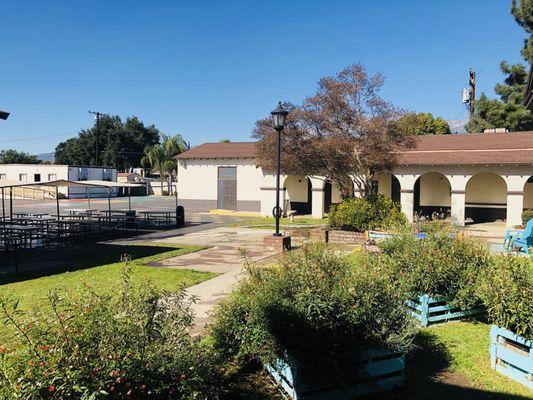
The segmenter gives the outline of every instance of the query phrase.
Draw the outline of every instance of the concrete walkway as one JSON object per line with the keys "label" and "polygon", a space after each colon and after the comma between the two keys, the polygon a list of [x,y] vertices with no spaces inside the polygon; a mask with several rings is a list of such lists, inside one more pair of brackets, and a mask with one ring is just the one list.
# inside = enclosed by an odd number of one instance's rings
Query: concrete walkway
{"label": "concrete walkway", "polygon": [[210,313],[214,308],[231,290],[233,286],[243,275],[243,259],[239,249],[246,249],[247,257],[250,262],[257,262],[273,256],[276,252],[266,251],[263,247],[263,237],[272,233],[268,231],[239,228],[222,227],[200,232],[196,232],[164,239],[157,242],[193,245],[200,245],[213,246],[208,249],[198,252],[171,258],[151,264],[153,267],[190,269],[220,273],[221,275],[187,289],[188,294],[197,297],[198,301],[193,308],[196,315],[193,334],[198,334],[202,331],[209,319]]}

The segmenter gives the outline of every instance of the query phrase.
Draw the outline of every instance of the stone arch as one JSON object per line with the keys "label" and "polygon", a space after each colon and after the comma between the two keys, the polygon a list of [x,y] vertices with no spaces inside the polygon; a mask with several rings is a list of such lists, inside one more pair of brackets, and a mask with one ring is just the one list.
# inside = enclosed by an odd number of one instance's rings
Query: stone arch
{"label": "stone arch", "polygon": [[445,175],[437,171],[428,171],[419,176],[415,182],[413,192],[414,193],[413,204],[414,212],[427,218],[431,217],[435,214],[446,218],[450,214],[451,206],[451,183]]}
{"label": "stone arch", "polygon": [[493,172],[480,172],[470,177],[466,183],[465,194],[465,217],[475,222],[490,222],[506,219],[507,201],[507,185],[504,179],[499,175]]}
{"label": "stone arch", "polygon": [[312,208],[312,184],[310,179],[304,176],[290,175],[283,180],[284,200],[283,209],[289,211],[296,211],[297,215],[311,214]]}

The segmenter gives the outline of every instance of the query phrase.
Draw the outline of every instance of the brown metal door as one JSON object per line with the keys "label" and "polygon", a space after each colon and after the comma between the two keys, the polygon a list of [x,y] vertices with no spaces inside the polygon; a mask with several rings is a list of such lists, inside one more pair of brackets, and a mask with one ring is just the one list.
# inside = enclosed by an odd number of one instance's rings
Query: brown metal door
{"label": "brown metal door", "polygon": [[236,167],[218,167],[218,190],[217,208],[221,209],[236,210],[237,208],[237,188],[236,171]]}

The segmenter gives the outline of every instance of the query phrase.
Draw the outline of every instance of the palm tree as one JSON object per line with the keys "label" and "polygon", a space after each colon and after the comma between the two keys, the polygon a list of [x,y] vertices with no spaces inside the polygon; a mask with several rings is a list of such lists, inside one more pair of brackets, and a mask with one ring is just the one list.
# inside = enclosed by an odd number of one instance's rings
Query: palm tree
{"label": "palm tree", "polygon": [[169,194],[170,192],[170,185],[173,173],[177,167],[177,163],[175,157],[187,149],[187,145],[180,134],[170,137],[161,134],[161,142],[145,149],[145,154],[141,160],[141,165],[145,168],[155,172],[159,173],[162,186],[165,177],[168,177],[167,184],[168,182]]}

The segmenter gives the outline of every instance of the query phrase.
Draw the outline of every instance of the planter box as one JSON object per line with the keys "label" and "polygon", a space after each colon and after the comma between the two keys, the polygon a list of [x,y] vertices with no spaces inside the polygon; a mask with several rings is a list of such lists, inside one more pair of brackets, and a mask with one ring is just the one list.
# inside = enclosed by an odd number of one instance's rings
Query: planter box
{"label": "planter box", "polygon": [[284,398],[291,400],[350,400],[356,397],[384,391],[403,386],[404,380],[405,356],[401,353],[393,353],[382,350],[371,350],[367,352],[354,373],[354,381],[341,388],[334,386],[329,382],[319,382],[311,377],[301,376],[298,366],[294,367],[283,361],[279,361],[274,365],[267,365],[267,369]]}
{"label": "planter box", "polygon": [[328,234],[328,241],[332,243],[342,243],[359,244],[363,244],[366,242],[367,238],[366,232],[360,232],[337,230],[330,230]]}
{"label": "planter box", "polygon": [[312,228],[306,227],[291,227],[289,228],[285,228],[283,229],[284,235],[291,236],[291,242],[294,243],[301,243],[307,241],[310,237],[310,233]]}
{"label": "planter box", "polygon": [[481,308],[476,308],[468,310],[461,310],[460,308],[449,305],[450,298],[432,298],[427,294],[415,299],[406,300],[406,305],[412,315],[420,321],[422,326],[426,326],[438,323],[442,323],[454,320],[460,320],[465,318],[484,314],[484,310]]}
{"label": "planter box", "polygon": [[515,334],[509,330],[493,325],[490,331],[491,342],[490,347],[491,367],[497,371],[513,380],[518,382],[532,390],[533,388],[533,342]]}
{"label": "planter box", "polygon": [[378,241],[382,241],[398,235],[399,234],[383,231],[374,231],[370,230],[369,232],[368,230],[368,239],[371,240]]}
{"label": "planter box", "polygon": [[321,242],[328,242],[329,232],[329,230],[325,227],[318,227],[320,228],[315,228],[310,230],[310,234],[309,239],[310,241]]}

